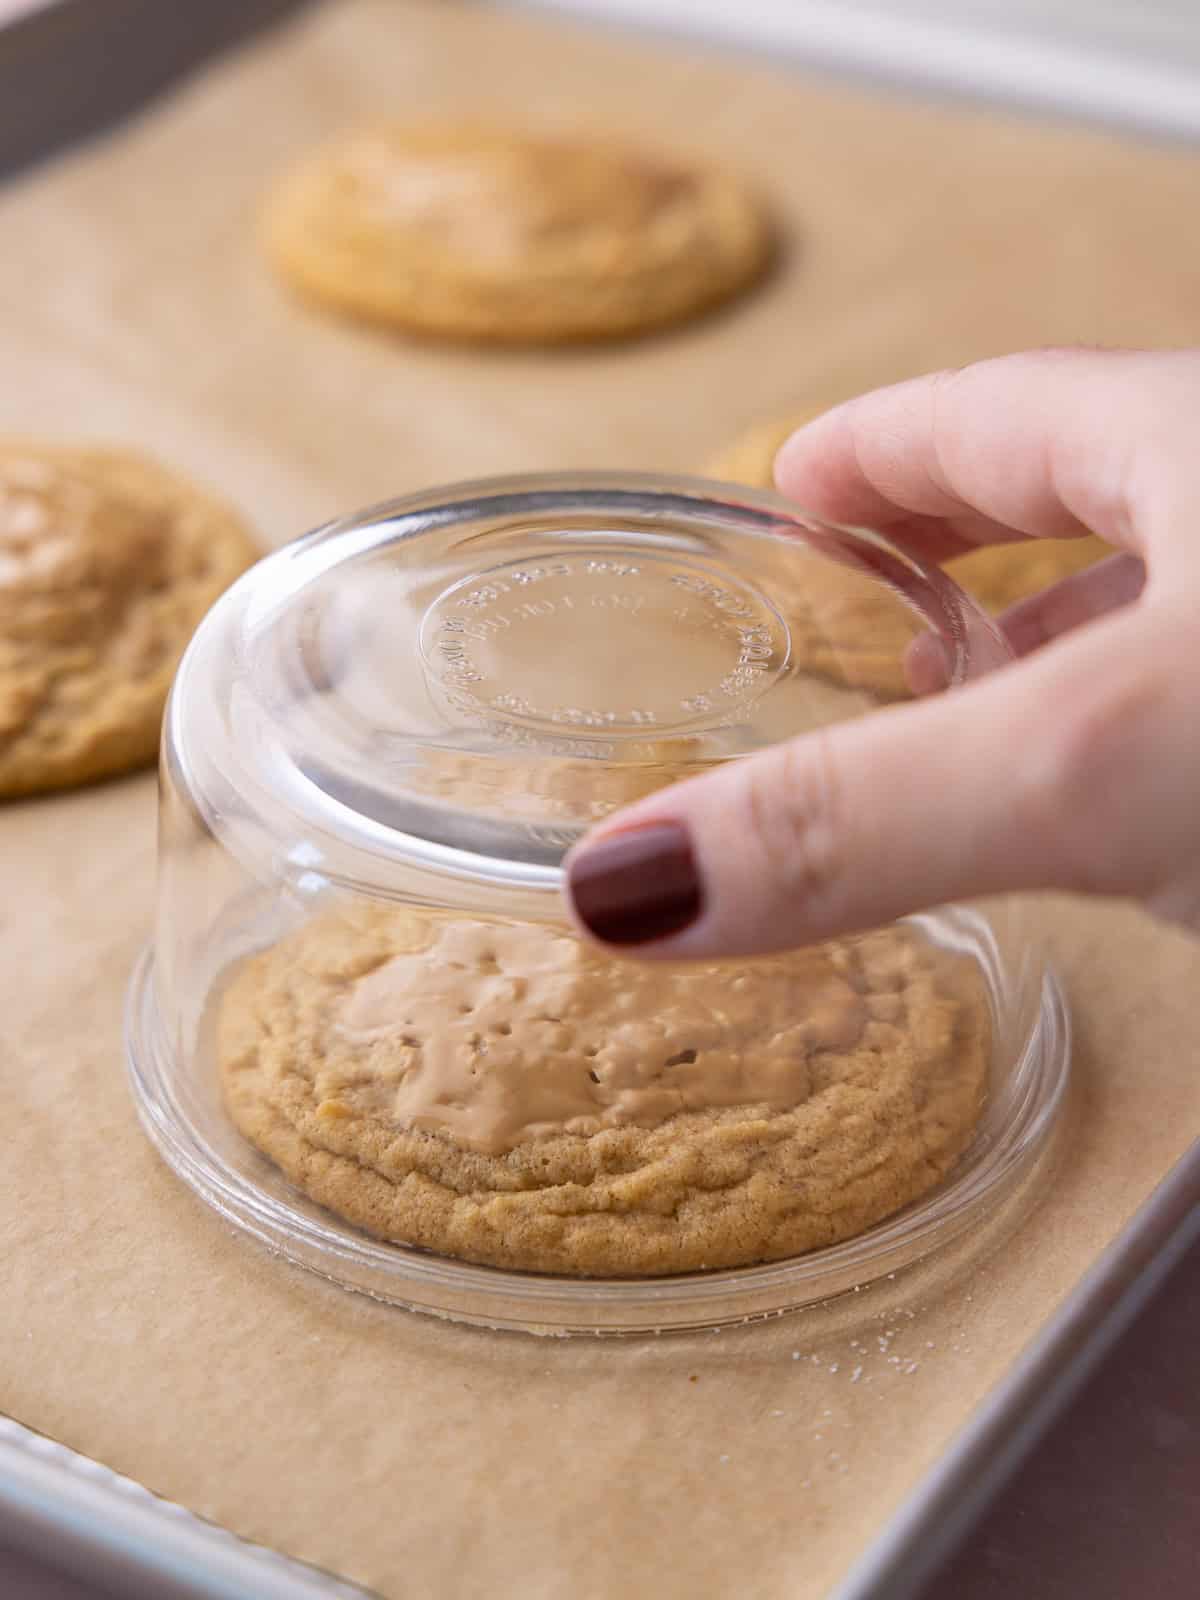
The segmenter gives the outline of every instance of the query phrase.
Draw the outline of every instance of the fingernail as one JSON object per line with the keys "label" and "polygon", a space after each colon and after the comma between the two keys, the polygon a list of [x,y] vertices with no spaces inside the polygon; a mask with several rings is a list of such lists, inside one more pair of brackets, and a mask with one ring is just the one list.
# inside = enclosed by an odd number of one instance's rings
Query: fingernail
{"label": "fingernail", "polygon": [[687,832],[676,823],[659,823],[612,834],[586,847],[568,868],[568,887],[578,917],[597,939],[614,945],[636,945],[680,933],[699,916],[703,903],[703,891]]}

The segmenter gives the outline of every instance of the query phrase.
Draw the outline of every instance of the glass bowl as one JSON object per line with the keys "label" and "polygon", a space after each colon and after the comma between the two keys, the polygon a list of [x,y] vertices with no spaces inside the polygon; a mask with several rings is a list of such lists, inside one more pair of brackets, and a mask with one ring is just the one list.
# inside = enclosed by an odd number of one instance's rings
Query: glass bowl
{"label": "glass bowl", "polygon": [[[476,1323],[548,1333],[625,1333],[712,1326],[795,1310],[879,1279],[985,1227],[1040,1180],[1068,1077],[1069,1037],[1063,1002],[1021,903],[949,907],[906,920],[895,936],[968,974],[986,1024],[982,1110],[960,1153],[931,1187],[854,1235],[750,1266],[660,1262],[617,1277],[502,1265],[381,1237],[369,1204],[341,1205],[338,1119],[380,1087],[354,1068],[371,1028],[352,1036],[334,1088],[321,1045],[287,1031],[308,1005],[313,929],[323,941],[318,1031],[360,980],[360,930],[406,919],[419,929],[494,928],[511,940],[573,940],[561,898],[562,856],[592,823],[640,794],[783,738],[905,699],[933,677],[950,691],[1009,659],[994,625],[952,582],[869,531],[824,525],[776,497],[694,480],[607,475],[526,477],[458,485],[385,504],[296,540],[260,562],[219,601],[197,631],[175,680],[162,736],[157,925],[129,990],[127,1051],[137,1111],[163,1158],[218,1213],[293,1262],[391,1303]],[[228,1062],[265,1059],[261,1038],[237,1057],[242,1001],[271,1035],[284,1008],[266,1138],[244,1111]],[[460,1088],[381,1115],[397,1138],[455,1142],[475,1108]],[[420,1040],[387,1033],[397,1054],[386,1105],[408,1105],[410,1046],[431,1063],[458,1021],[434,1018]],[[397,1181],[384,1161],[354,1188],[394,1201]],[[527,1070],[520,1049],[492,1035],[494,1072]],[[528,1155],[547,1128],[533,1123],[512,1137]],[[558,1141],[587,1138],[592,1122],[553,1126]],[[748,965],[733,963],[712,982],[736,984]],[[805,1024],[801,988],[791,1023]]]}

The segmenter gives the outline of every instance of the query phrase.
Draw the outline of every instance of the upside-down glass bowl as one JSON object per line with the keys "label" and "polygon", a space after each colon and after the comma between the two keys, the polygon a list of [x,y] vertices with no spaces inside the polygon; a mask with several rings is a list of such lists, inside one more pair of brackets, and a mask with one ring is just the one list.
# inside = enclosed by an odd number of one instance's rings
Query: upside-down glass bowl
{"label": "upside-down glass bowl", "polygon": [[214,1004],[240,963],[336,906],[381,902],[432,914],[567,926],[561,895],[561,856],[589,825],[623,803],[683,775],[909,695],[915,658],[934,649],[950,691],[1007,661],[1005,645],[985,615],[948,580],[868,531],[827,527],[773,496],[693,480],[596,475],[513,478],[454,486],[386,504],[301,537],[259,563],[224,596],[201,625],[178,672],[166,718],[162,749],[157,926],[130,988],[127,1034],[133,1090],[144,1126],[168,1163],[218,1213],[284,1256],[343,1285],[407,1307],[492,1326],[551,1332],[631,1332],[720,1325],[810,1305],[892,1273],[980,1227],[1041,1170],[1067,1081],[1069,1032],[1059,992],[1021,904],[945,908],[911,920],[920,934],[977,962],[991,1016],[990,1082],[981,1121],[969,1147],[938,1187],[854,1239],[766,1265],[618,1280],[499,1270],[373,1237],[311,1201],[236,1130],[223,1105],[214,1055]]}

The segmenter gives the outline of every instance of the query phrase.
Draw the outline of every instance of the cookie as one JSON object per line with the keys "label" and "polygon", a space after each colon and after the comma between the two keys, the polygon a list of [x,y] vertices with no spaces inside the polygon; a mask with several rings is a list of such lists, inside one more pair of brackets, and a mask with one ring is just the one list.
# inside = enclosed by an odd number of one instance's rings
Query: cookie
{"label": "cookie", "polygon": [[[945,563],[945,571],[986,610],[995,614],[1113,553],[1109,545],[1090,535],[1068,540],[1029,539],[1001,545],[991,545]],[[711,461],[706,472],[712,477],[756,487],[773,487],[775,456],[792,433],[822,413],[819,409],[797,412],[755,425]]]}
{"label": "cookie", "polygon": [[774,488],[774,461],[780,449],[793,432],[822,414],[822,408],[811,408],[760,421],[749,428],[710,460],[705,469],[706,475],[714,479],[764,488]]}
{"label": "cookie", "polygon": [[776,600],[788,621],[794,657],[801,669],[841,687],[862,691],[877,701],[895,701],[909,697],[911,691],[905,668],[908,648],[922,630],[920,619],[874,577],[827,559],[812,559],[807,562],[791,584],[781,584]]}
{"label": "cookie", "polygon": [[989,545],[945,563],[946,572],[986,610],[995,615],[1067,577],[1085,569],[1114,554],[1112,548],[1092,534],[1068,540],[1028,539],[1006,544]]}
{"label": "cookie", "polygon": [[[851,568],[815,558],[797,570],[794,584],[784,578],[775,597],[787,617],[796,661],[808,672],[844,687],[862,690],[881,700],[903,699],[910,693],[904,669],[905,650],[919,629],[915,619],[871,578]],[[760,488],[773,488],[773,462],[780,448],[794,431],[821,414],[822,408],[814,407],[758,422],[709,460],[704,470],[710,478]]]}
{"label": "cookie", "polygon": [[984,1100],[990,1036],[986,1000],[974,965],[899,928],[729,968],[672,968],[614,960],[556,929],[427,919],[389,907],[325,914],[237,967],[218,1004],[218,1061],[225,1102],[238,1129],[307,1195],[369,1233],[490,1266],[585,1276],[658,1275],[784,1258],[850,1238],[928,1192],[949,1173],[973,1136]]}
{"label": "cookie", "polygon": [[83,784],[151,762],[156,758],[161,718],[172,675],[194,628],[223,589],[256,558],[255,549],[243,524],[229,508],[153,461],[126,451],[67,447],[0,441],[0,798]]}
{"label": "cookie", "polygon": [[687,318],[741,290],[765,268],[772,236],[762,208],[740,183],[722,172],[594,142],[471,129],[380,126],[350,133],[308,159],[281,183],[265,209],[264,238],[269,256],[286,281],[303,294],[337,311],[404,329],[466,340],[545,344],[629,335]]}
{"label": "cookie", "polygon": [[681,738],[659,741],[645,740],[637,748],[637,760],[606,762],[542,754],[526,763],[501,757],[485,761],[434,748],[423,751],[421,764],[412,768],[407,777],[408,792],[479,816],[534,825],[595,823],[619,809],[712,765],[698,755],[699,741]]}

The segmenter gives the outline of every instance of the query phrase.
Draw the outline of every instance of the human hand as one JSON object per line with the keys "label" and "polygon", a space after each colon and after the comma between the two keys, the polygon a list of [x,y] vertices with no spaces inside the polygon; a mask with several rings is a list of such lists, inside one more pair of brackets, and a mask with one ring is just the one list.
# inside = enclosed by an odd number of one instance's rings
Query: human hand
{"label": "human hand", "polygon": [[775,464],[779,489],[817,517],[879,528],[915,554],[939,562],[991,541],[1097,533],[1121,552],[1018,605],[998,619],[1020,661],[977,682],[806,735],[662,791],[606,819],[568,857],[569,902],[581,930],[639,956],[679,959],[768,952],[862,929],[949,900],[1041,887],[1133,896],[1161,915],[1200,929],[1200,352],[1099,352],[1079,350],[1016,355],[903,383],[842,405],[792,435]]}

